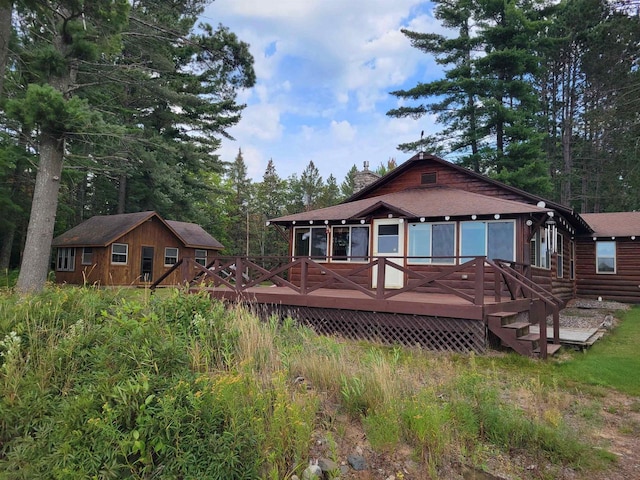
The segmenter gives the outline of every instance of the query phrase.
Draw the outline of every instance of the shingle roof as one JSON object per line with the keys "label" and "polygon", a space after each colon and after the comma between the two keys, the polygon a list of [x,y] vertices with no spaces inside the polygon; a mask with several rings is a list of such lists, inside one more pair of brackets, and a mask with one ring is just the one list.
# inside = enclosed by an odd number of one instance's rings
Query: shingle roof
{"label": "shingle roof", "polygon": [[158,216],[155,212],[151,211],[134,213],[113,215],[105,215],[95,216],[90,218],[55,238],[52,243],[53,247],[60,246],[79,246],[102,247],[108,245],[146,220],[154,216]]}
{"label": "shingle roof", "polygon": [[178,236],[178,238],[189,248],[223,249],[222,245],[199,225],[191,223],[164,220],[154,211],[123,214],[94,216],[55,238],[52,243],[52,247],[66,246],[85,247],[105,247],[135,228],[152,217],[156,217]]}
{"label": "shingle roof", "polygon": [[223,245],[207,232],[198,224],[168,220],[166,222],[177,234],[183,241],[188,248],[202,248],[219,250],[224,248]]}
{"label": "shingle roof", "polygon": [[492,197],[461,190],[440,186],[411,189],[345,203],[334,206],[272,219],[272,223],[290,223],[294,221],[325,221],[355,220],[362,218],[379,207],[394,210],[400,215],[410,218],[433,217],[480,215],[535,213],[546,212],[551,210],[524,203]]}
{"label": "shingle roof", "polygon": [[581,214],[585,220],[594,230],[593,236],[602,237],[608,237],[615,236],[619,237],[632,236],[640,236],[640,212],[615,212],[611,213],[599,213]]}

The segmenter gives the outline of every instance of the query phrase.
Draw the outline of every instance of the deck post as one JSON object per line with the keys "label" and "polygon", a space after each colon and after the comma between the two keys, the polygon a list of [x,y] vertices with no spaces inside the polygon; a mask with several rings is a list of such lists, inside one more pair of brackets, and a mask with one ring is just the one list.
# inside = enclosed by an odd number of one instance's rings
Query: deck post
{"label": "deck post", "polygon": [[553,312],[553,343],[559,345],[560,343],[560,319],[559,310],[560,310],[558,306],[555,306]]}
{"label": "deck post", "polygon": [[502,282],[503,278],[501,273],[495,270],[495,267],[494,269],[494,298],[495,302],[501,302],[501,298]]}
{"label": "deck post", "polygon": [[376,298],[384,298],[385,280],[386,260],[385,256],[377,259],[378,266],[377,275],[376,294]]}
{"label": "deck post", "polygon": [[235,261],[236,271],[235,269],[236,292],[240,292],[242,290],[243,280],[243,261],[242,257],[236,257]]}
{"label": "deck post", "polygon": [[483,305],[484,303],[484,257],[476,257],[475,274],[475,284],[474,305]]}
{"label": "deck post", "polygon": [[308,262],[306,259],[302,259],[301,264],[301,273],[300,286],[301,292],[299,292],[303,295],[306,295],[307,291],[308,268]]}

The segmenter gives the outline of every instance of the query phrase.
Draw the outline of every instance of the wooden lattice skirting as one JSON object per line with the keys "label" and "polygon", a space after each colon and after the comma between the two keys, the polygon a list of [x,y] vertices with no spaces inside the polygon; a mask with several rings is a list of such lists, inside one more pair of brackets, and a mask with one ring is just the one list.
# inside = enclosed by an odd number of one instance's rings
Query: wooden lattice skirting
{"label": "wooden lattice skirting", "polygon": [[484,322],[476,320],[375,312],[290,306],[267,304],[253,304],[255,311],[261,318],[266,319],[274,315],[281,319],[291,317],[299,323],[311,327],[318,333],[324,335],[338,335],[355,340],[364,340],[389,344],[399,344],[409,346],[419,346],[427,349],[457,352],[469,352],[484,353],[487,348],[487,336]]}

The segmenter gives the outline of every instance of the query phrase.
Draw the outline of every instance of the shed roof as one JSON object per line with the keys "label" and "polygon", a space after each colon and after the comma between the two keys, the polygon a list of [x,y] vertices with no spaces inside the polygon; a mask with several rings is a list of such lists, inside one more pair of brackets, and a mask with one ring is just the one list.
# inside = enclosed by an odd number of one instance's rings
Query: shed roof
{"label": "shed roof", "polygon": [[218,250],[224,248],[218,241],[202,229],[199,225],[185,222],[165,221],[154,211],[112,215],[99,215],[90,218],[53,239],[52,246],[57,247],[105,247],[112,243],[144,222],[155,217],[177,236],[185,246],[192,248],[198,247]]}
{"label": "shed roof", "polygon": [[396,211],[398,215],[410,218],[435,218],[477,215],[502,215],[547,212],[551,209],[514,201],[492,197],[457,189],[441,186],[432,186],[406,190],[349,202],[329,207],[272,219],[271,223],[286,224],[296,221],[324,221],[357,220],[365,217],[370,213],[379,208]]}
{"label": "shed roof", "polygon": [[618,237],[633,236],[640,236],[640,212],[613,212],[611,213],[596,213],[582,214],[582,216],[594,231],[592,236],[601,237],[609,237],[614,236]]}

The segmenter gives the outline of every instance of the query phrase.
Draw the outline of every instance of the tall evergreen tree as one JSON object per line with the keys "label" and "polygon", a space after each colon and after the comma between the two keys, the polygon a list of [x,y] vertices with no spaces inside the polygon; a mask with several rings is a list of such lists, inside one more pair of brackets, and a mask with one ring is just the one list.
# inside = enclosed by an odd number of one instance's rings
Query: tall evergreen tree
{"label": "tall evergreen tree", "polygon": [[349,198],[354,193],[355,183],[355,177],[358,171],[356,165],[353,165],[347,173],[343,181],[340,186],[340,192],[343,199]]}
{"label": "tall evergreen tree", "polygon": [[247,175],[247,170],[242,153],[240,148],[235,159],[228,167],[227,174],[227,181],[231,195],[229,202],[227,211],[230,225],[229,237],[230,243],[225,247],[225,252],[234,255],[247,254],[250,247],[249,242],[250,238],[250,218],[253,210],[252,199],[252,185],[250,180]]}
{"label": "tall evergreen tree", "polygon": [[267,226],[266,223],[269,219],[275,218],[284,214],[285,202],[285,183],[277,174],[274,162],[270,159],[263,175],[262,182],[257,185],[255,191],[256,199],[255,203],[258,215],[259,249],[260,255],[286,255],[288,243],[274,226]]}

